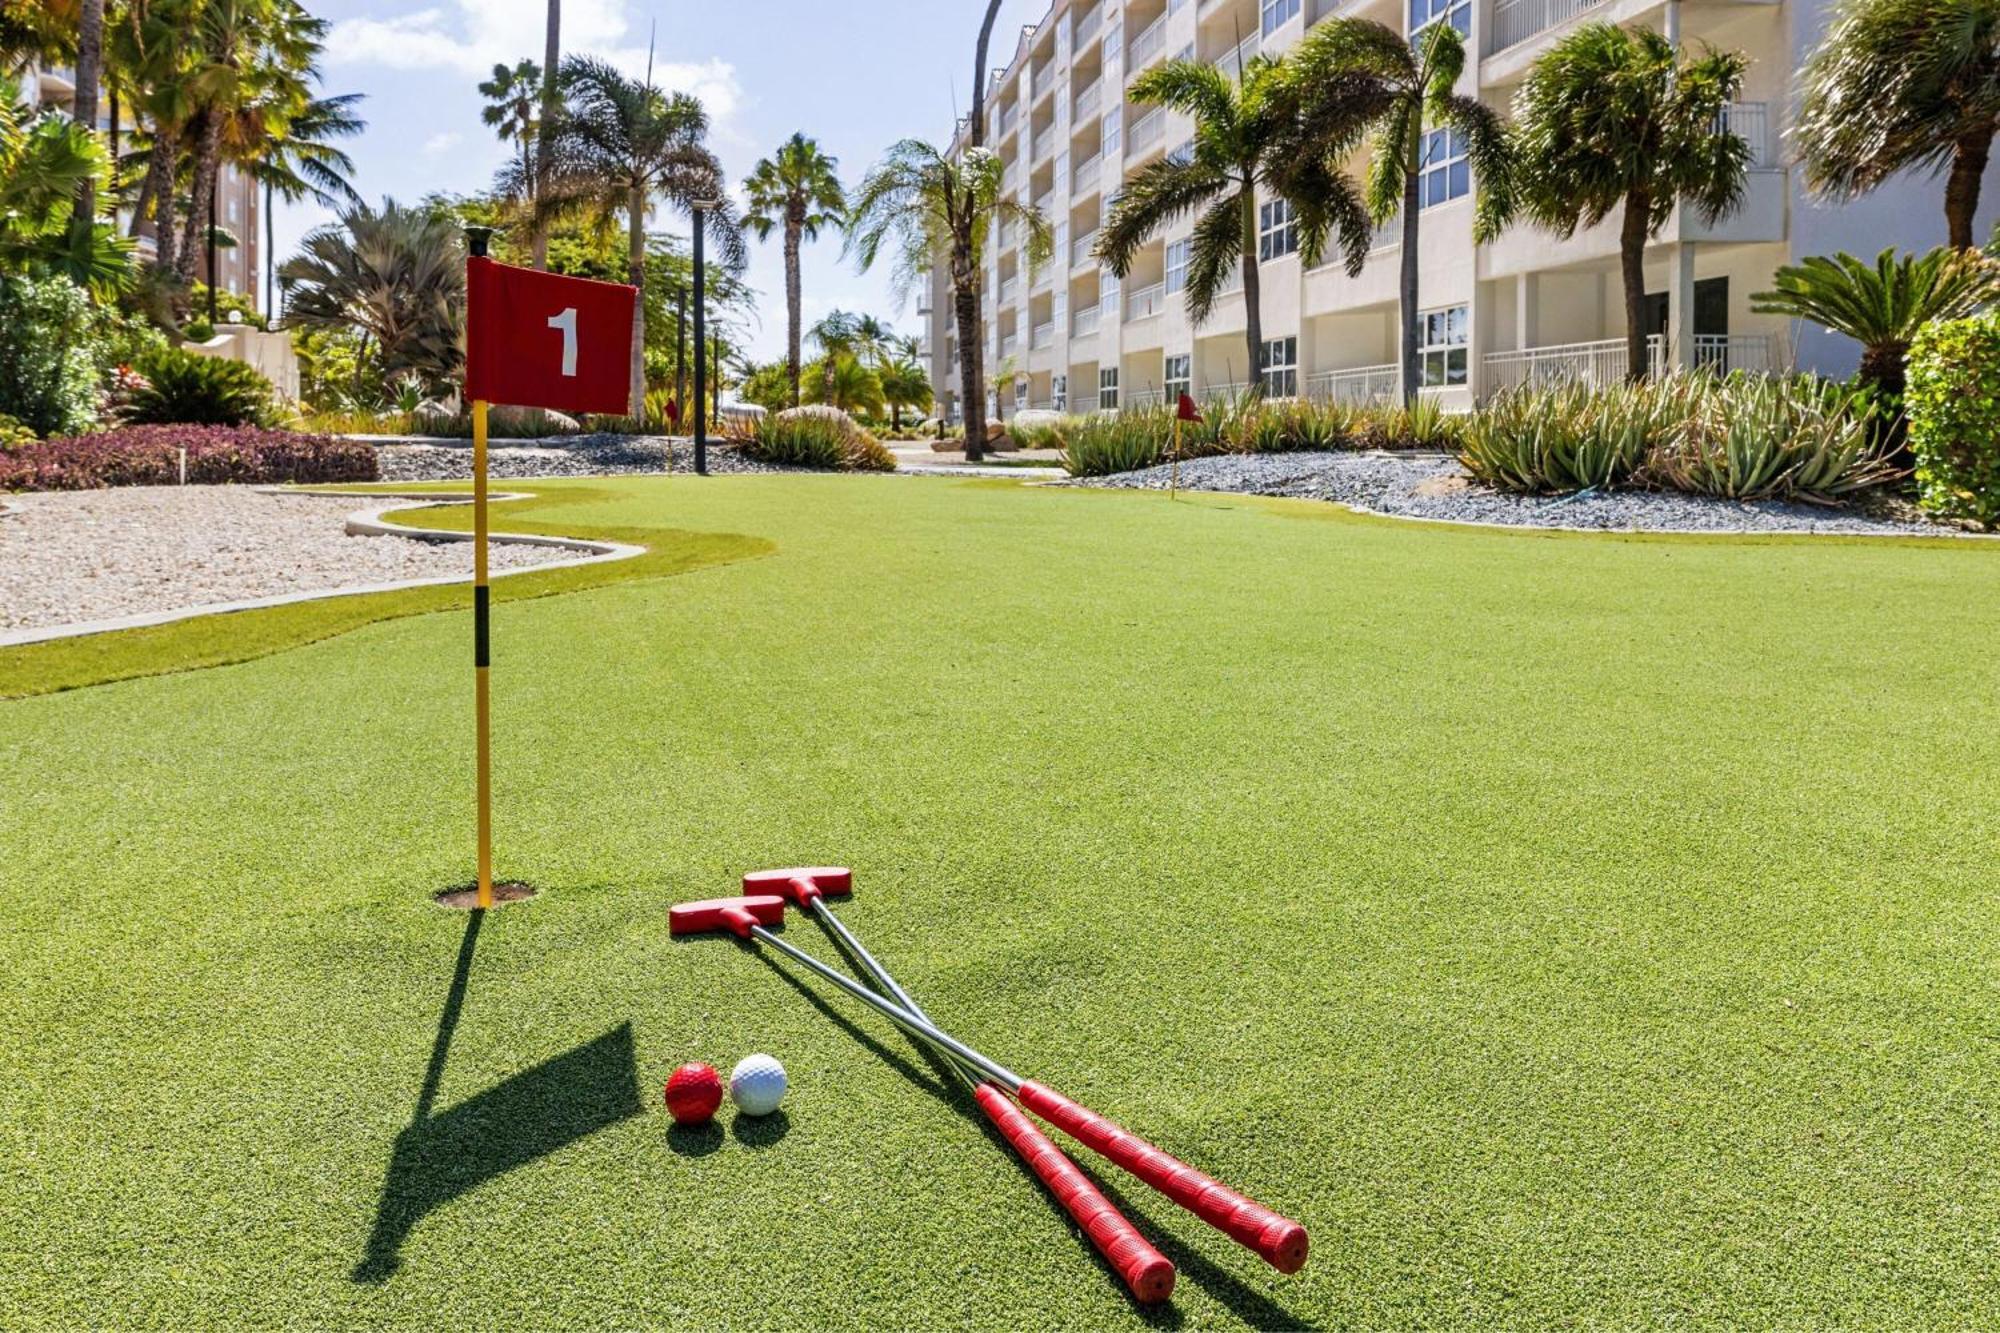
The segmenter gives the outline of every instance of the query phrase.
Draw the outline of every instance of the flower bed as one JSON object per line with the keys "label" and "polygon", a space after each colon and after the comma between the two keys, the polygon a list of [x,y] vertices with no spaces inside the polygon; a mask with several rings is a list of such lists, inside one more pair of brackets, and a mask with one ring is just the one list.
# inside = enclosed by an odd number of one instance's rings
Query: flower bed
{"label": "flower bed", "polygon": [[251,484],[377,481],[379,475],[374,447],[362,442],[253,427],[165,425],[130,427],[103,433],[50,440],[0,452],[0,490],[79,490],[118,486],[175,484],[181,480],[181,456],[185,449],[187,484]]}

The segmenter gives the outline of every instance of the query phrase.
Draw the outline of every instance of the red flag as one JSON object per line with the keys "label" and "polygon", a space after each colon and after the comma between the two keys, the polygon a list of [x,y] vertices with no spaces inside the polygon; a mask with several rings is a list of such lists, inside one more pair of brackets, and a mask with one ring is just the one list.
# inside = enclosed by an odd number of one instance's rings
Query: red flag
{"label": "red flag", "polygon": [[1179,395],[1177,410],[1177,416],[1179,420],[1186,422],[1201,422],[1203,418],[1198,409],[1196,404],[1189,394],[1184,392]]}
{"label": "red flag", "polygon": [[677,399],[670,397],[667,402],[665,409],[665,414],[669,424],[678,425],[681,418],[681,411]]}
{"label": "red flag", "polygon": [[630,374],[635,288],[532,271],[477,257],[468,260],[467,366],[465,391],[467,399],[572,412],[624,415],[630,411]]}

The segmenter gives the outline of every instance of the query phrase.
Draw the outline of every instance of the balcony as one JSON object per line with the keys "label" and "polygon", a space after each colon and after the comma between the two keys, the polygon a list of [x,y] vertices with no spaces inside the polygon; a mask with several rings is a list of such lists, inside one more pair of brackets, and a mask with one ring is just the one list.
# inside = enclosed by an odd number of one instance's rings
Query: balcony
{"label": "balcony", "polygon": [[1395,401],[1400,391],[1399,367],[1393,364],[1339,370],[1313,375],[1307,381],[1307,398],[1314,400],[1356,406]]}
{"label": "balcony", "polygon": [[38,83],[39,97],[44,104],[67,104],[73,101],[76,92],[75,71],[69,67],[46,67],[39,70]]}
{"label": "balcony", "polygon": [[1168,16],[1164,13],[1134,38],[1127,52],[1127,77],[1137,74],[1152,65],[1164,54]]}
{"label": "balcony", "polygon": [[1779,165],[1770,128],[1768,103],[1751,103],[1733,103],[1726,106],[1716,122],[1717,133],[1733,133],[1743,138],[1749,146],[1749,167],[1754,170],[1769,170]]}
{"label": "balcony", "polygon": [[1097,333],[1101,325],[1102,309],[1101,304],[1077,309],[1072,316],[1072,336],[1079,338],[1089,337]]}
{"label": "balcony", "polygon": [[1081,52],[1102,30],[1103,7],[1101,3],[1086,13],[1077,16],[1073,22],[1073,52]]}
{"label": "balcony", "polygon": [[1045,218],[1051,216],[1054,205],[1054,191],[1052,189],[1044,192],[1034,200],[1033,205],[1034,209]]}
{"label": "balcony", "polygon": [[1007,334],[1000,337],[998,344],[998,355],[1003,359],[1017,354],[1019,349],[1019,340],[1017,335]]}
{"label": "balcony", "polygon": [[1045,350],[1053,346],[1055,327],[1053,321],[1048,321],[1035,326],[1032,332],[1031,345],[1034,350]]}
{"label": "balcony", "polygon": [[1230,79],[1240,79],[1245,66],[1261,51],[1261,34],[1252,34],[1232,50],[1219,58],[1214,62],[1217,69]]}
{"label": "balcony", "polygon": [[1057,136],[1054,131],[1054,127],[1050,126],[1032,135],[1030,157],[1033,162],[1039,163],[1053,152]]}
{"label": "balcony", "polygon": [[1018,104],[1013,104],[1003,109],[999,117],[997,138],[1003,140],[1013,133],[1017,127],[1019,119],[1019,109]]}
{"label": "balcony", "polygon": [[1776,337],[1769,334],[1696,334],[1694,341],[1694,363],[1696,368],[1717,373],[1776,374],[1786,369]]}
{"label": "balcony", "polygon": [[1491,55],[1519,44],[1538,34],[1597,7],[1605,0],[1495,0],[1484,54]]}
{"label": "balcony", "polygon": [[999,285],[997,295],[998,303],[1002,306],[1014,304],[1019,293],[1020,285],[1018,279],[1010,277],[1002,281]]}
{"label": "balcony", "polygon": [[1071,245],[1070,261],[1072,269],[1081,268],[1096,263],[1092,253],[1099,235],[1098,230],[1094,229],[1074,238]]}
{"label": "balcony", "polygon": [[1134,122],[1127,137],[1125,155],[1128,161],[1140,156],[1163,138],[1165,123],[1165,109],[1156,107]]}
{"label": "balcony", "polygon": [[1166,308],[1166,293],[1164,284],[1160,283],[1130,293],[1126,298],[1125,317],[1128,322],[1148,319],[1162,314]]}
{"label": "balcony", "polygon": [[1072,190],[1073,197],[1083,197],[1096,192],[1101,178],[1102,155],[1095,154],[1076,165],[1073,173]]}
{"label": "balcony", "polygon": [[[1597,386],[1614,385],[1626,379],[1629,365],[1627,341],[1623,337],[1486,354],[1483,360],[1484,390],[1487,395],[1523,388],[1540,389],[1575,383]],[[1656,337],[1650,350],[1653,360],[1658,360],[1663,340]]]}
{"label": "balcony", "polygon": [[1103,97],[1103,84],[1101,78],[1076,94],[1073,106],[1073,123],[1080,124],[1094,118],[1101,108]]}

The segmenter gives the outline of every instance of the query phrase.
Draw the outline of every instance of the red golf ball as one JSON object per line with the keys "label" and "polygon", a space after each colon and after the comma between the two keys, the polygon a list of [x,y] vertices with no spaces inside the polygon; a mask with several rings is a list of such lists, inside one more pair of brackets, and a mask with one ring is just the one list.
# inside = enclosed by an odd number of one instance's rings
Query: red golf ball
{"label": "red golf ball", "polygon": [[683,1125],[699,1125],[709,1123],[724,1097],[723,1083],[717,1071],[707,1063],[691,1062],[678,1067],[663,1086],[666,1107],[676,1122]]}

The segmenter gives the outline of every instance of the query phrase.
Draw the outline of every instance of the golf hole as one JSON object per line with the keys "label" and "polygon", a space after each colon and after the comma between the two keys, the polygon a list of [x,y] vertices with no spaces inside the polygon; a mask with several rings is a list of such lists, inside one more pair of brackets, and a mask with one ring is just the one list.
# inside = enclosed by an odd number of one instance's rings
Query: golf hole
{"label": "golf hole", "polygon": [[[478,890],[476,884],[462,886],[439,891],[433,895],[433,901],[439,906],[454,910],[472,910],[478,908]],[[521,881],[495,882],[492,894],[495,906],[532,899],[539,893],[533,886]]]}

